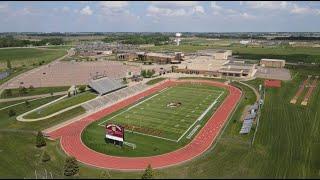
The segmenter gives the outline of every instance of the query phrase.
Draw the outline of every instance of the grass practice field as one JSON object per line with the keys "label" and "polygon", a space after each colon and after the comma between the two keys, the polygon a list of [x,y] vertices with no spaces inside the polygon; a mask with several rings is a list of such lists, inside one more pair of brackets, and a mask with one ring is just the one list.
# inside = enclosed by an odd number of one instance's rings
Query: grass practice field
{"label": "grass practice field", "polygon": [[60,57],[61,57],[66,54],[66,50],[62,49],[53,49],[27,48],[12,48],[8,49],[0,49],[0,70],[6,68],[8,59],[11,63],[12,67],[28,66],[39,65],[37,64],[43,61],[47,63]]}
{"label": "grass practice field", "polygon": [[[141,101],[125,109],[115,113],[103,119],[88,126],[82,136],[84,143],[91,148],[103,153],[121,156],[146,156],[160,154],[171,151],[186,144],[190,140],[197,134],[190,135],[191,131],[196,128],[195,132],[199,132],[200,129],[198,125],[202,126],[219,105],[228,93],[223,89],[207,85],[193,84],[188,83],[168,88],[150,96],[145,98]],[[136,145],[136,149],[133,150],[131,147],[118,148],[111,144],[104,143],[105,131],[105,123],[114,123],[124,126],[126,130],[125,141]]]}

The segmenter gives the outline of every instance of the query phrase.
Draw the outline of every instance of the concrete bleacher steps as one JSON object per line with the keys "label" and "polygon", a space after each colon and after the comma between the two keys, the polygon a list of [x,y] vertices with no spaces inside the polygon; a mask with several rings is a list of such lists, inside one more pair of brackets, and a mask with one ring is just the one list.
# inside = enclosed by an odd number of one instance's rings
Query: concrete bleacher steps
{"label": "concrete bleacher steps", "polygon": [[147,88],[148,86],[144,84],[138,84],[133,86],[124,88],[113,92],[99,97],[82,105],[83,108],[87,111],[95,110],[100,108],[111,104],[116,102],[117,101],[125,98],[130,96]]}

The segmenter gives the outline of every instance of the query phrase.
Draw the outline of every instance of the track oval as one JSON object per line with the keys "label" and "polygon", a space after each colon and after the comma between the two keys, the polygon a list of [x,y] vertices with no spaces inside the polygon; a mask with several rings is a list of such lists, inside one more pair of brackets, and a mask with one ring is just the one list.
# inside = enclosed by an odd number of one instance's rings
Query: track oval
{"label": "track oval", "polygon": [[[102,110],[92,114],[80,120],[63,127],[47,134],[53,139],[61,137],[60,143],[63,149],[67,154],[74,156],[81,162],[95,167],[118,170],[144,170],[148,164],[151,164],[153,168],[163,168],[183,163],[196,157],[208,150],[220,132],[227,121],[231,113],[235,108],[241,96],[241,92],[238,88],[219,82],[204,80],[187,80],[169,81],[162,82],[149,89]],[[100,153],[93,150],[84,145],[81,139],[81,133],[91,123],[98,120],[107,115],[135,102],[144,97],[159,91],[175,83],[182,83],[185,82],[198,82],[225,88],[230,92],[223,102],[196,136],[190,143],[183,147],[174,151],[164,154],[155,156],[143,157],[122,157],[112,156]]]}

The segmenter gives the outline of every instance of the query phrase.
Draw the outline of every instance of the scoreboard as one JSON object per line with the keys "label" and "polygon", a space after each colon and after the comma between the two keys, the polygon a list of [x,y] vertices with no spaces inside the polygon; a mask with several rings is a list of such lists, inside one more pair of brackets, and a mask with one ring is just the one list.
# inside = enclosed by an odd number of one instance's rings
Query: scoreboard
{"label": "scoreboard", "polygon": [[124,140],[124,127],[114,124],[107,124],[105,128],[106,130],[106,139],[108,139],[116,141],[123,142]]}

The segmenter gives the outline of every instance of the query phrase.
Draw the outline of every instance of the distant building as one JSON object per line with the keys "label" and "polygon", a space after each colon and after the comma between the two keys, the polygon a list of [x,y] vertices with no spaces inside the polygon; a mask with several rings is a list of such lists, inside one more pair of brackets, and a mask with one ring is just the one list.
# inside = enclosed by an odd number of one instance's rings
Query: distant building
{"label": "distant building", "polygon": [[242,40],[241,39],[240,44],[246,45],[250,43],[250,41],[248,40]]}
{"label": "distant building", "polygon": [[277,59],[261,59],[260,64],[261,66],[266,67],[282,68],[285,66],[285,60]]}
{"label": "distant building", "polygon": [[222,66],[222,68],[217,71],[222,74],[221,75],[221,76],[228,77],[233,77],[246,78],[251,77],[255,74],[256,70],[256,64],[252,64],[236,63],[232,62],[234,63],[228,63]]}
{"label": "distant building", "polygon": [[232,56],[232,50],[220,50],[208,49],[206,50],[200,50],[198,51],[198,55],[204,56],[208,56],[213,58],[215,60],[228,60],[229,57]]}
{"label": "distant building", "polygon": [[215,60],[227,60],[229,56],[232,56],[232,51],[230,50],[220,50],[218,51],[214,54],[215,58]]}

